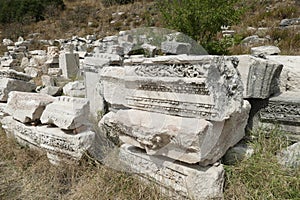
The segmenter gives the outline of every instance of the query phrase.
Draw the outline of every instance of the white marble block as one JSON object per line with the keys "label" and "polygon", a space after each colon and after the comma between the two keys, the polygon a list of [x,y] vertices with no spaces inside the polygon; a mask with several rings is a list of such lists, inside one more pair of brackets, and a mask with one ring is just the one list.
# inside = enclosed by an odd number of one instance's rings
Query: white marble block
{"label": "white marble block", "polygon": [[44,124],[53,124],[57,126],[62,129],[68,130],[72,130],[80,127],[85,125],[88,121],[89,111],[89,102],[87,99],[71,97],[63,96],[59,97],[57,97],[54,102],[48,105],[44,111],[41,117],[41,122]]}
{"label": "white marble block", "polygon": [[54,98],[50,96],[45,94],[31,93],[13,91],[9,93],[9,96],[6,108],[5,107],[5,112],[12,116],[15,119],[23,123],[33,122],[39,120],[46,106],[54,101]]}

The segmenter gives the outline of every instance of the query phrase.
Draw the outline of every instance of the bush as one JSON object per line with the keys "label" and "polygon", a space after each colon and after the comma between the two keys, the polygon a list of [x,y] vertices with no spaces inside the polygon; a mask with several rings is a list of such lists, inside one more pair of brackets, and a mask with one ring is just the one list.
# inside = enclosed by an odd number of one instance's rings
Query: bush
{"label": "bush", "polygon": [[235,9],[234,5],[240,1],[238,0],[213,0],[215,1],[207,0],[162,0],[158,2],[158,3],[165,25],[169,28],[174,29],[188,35],[189,36],[198,41],[205,47],[213,41],[217,41],[216,38],[218,32],[221,31],[221,26],[226,25],[232,25],[238,21],[240,16],[242,12]]}
{"label": "bush", "polygon": [[4,0],[0,0],[0,23],[4,24],[8,23],[17,22],[26,22],[34,20],[35,21],[39,21],[44,19],[45,17],[45,12],[47,8],[55,6],[57,8],[63,9],[65,5],[64,4],[63,0],[9,0],[11,1]]}

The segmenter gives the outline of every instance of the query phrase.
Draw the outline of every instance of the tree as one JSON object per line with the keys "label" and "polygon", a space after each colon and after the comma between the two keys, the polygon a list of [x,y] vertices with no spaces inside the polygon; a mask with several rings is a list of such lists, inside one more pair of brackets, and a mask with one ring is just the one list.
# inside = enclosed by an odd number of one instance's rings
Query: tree
{"label": "tree", "polygon": [[158,3],[163,19],[165,25],[169,28],[174,29],[188,35],[202,44],[207,51],[210,51],[211,44],[215,44],[216,38],[217,33],[221,30],[221,26],[228,25],[232,25],[238,21],[242,11],[236,9],[235,6],[240,0],[160,0]]}

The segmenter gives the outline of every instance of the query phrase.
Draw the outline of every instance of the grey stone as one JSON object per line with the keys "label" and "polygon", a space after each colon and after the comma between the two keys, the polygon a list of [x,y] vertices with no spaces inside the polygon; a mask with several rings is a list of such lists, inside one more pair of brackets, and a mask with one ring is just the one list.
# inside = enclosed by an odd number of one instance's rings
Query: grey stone
{"label": "grey stone", "polygon": [[5,39],[7,38],[3,39],[2,43],[4,46],[8,46],[13,44],[13,41],[9,39]]}
{"label": "grey stone", "polygon": [[244,98],[252,98],[265,99],[279,92],[280,90],[280,80],[279,80],[283,65],[272,61],[247,55],[240,55],[242,56],[237,56],[239,63],[237,68],[240,74],[242,81],[244,85],[244,90],[243,94]]}
{"label": "grey stone", "polygon": [[287,167],[293,168],[297,168],[300,167],[300,142],[298,142],[288,147],[284,150],[281,151],[277,156],[279,163]]}
{"label": "grey stone", "polygon": [[229,119],[222,122],[209,122],[203,119],[191,118],[186,118],[150,112],[134,110],[119,110],[116,114],[110,113],[102,118],[99,124],[102,130],[106,130],[108,135],[112,138],[116,138],[116,135],[119,135],[120,140],[125,143],[145,149],[148,155],[160,155],[164,156],[187,163],[193,164],[198,163],[203,166],[206,166],[214,163],[222,157],[230,147],[234,145],[243,138],[245,134],[244,130],[246,126],[250,109],[250,104],[246,101],[243,108],[240,112],[231,115]]}
{"label": "grey stone", "polygon": [[300,69],[299,65],[300,61],[300,56],[267,56],[267,59],[271,60],[271,61],[279,63],[283,65],[284,66],[282,72],[280,76],[280,88],[281,92],[290,91],[300,91]]}
{"label": "grey stone", "polygon": [[126,95],[125,81],[124,79],[125,71],[123,67],[107,67],[103,68],[100,74],[100,84],[102,89],[100,92],[101,96],[103,96],[104,100],[108,103],[110,107],[117,109],[120,108],[124,108],[127,104]]}
{"label": "grey stone", "polygon": [[48,75],[42,75],[41,78],[43,87],[44,86],[55,86],[55,83],[54,78]]}
{"label": "grey stone", "polygon": [[4,69],[0,70],[0,101],[7,101],[9,92],[13,91],[17,91],[30,92],[34,90],[36,86],[35,85],[34,83],[30,82],[31,78],[31,77],[23,73],[14,71],[15,70],[2,70]]}
{"label": "grey stone", "polygon": [[162,52],[166,53],[167,54],[172,54],[176,55],[181,54],[190,54],[191,44],[187,43],[183,43],[172,41],[171,42],[167,41],[166,42],[162,42],[161,47]]}
{"label": "grey stone", "polygon": [[259,54],[268,55],[277,55],[281,53],[279,52],[281,52],[279,48],[275,46],[261,46],[257,47],[252,47],[251,50],[251,54],[254,55],[261,55]]}
{"label": "grey stone", "polygon": [[37,93],[38,92],[42,94],[46,94],[52,96],[61,96],[63,92],[63,91],[62,87],[56,86],[42,86],[42,87],[37,89]]}
{"label": "grey stone", "polygon": [[48,68],[48,75],[53,76],[58,76],[62,75],[62,69],[58,68]]}
{"label": "grey stone", "polygon": [[241,43],[247,46],[257,45],[259,44],[263,44],[269,41],[267,40],[269,39],[263,38],[261,38],[257,35],[251,35],[253,36],[249,36],[243,39]]}
{"label": "grey stone", "polygon": [[[155,156],[151,156],[147,155],[142,151],[134,147],[125,144],[121,146],[119,155],[120,161],[124,163],[129,169],[129,170],[157,183],[172,199],[178,199],[179,195],[183,198],[200,199],[198,200],[211,199],[223,199],[224,172],[223,165],[217,165],[206,167],[202,167],[195,165],[187,165],[170,160]],[[166,188],[170,191],[165,190]]]}
{"label": "grey stone", "polygon": [[291,26],[292,25],[296,25],[300,24],[300,18],[293,18],[291,19],[285,19],[281,20],[280,24],[278,24],[282,27]]}
{"label": "grey stone", "polygon": [[76,160],[80,160],[84,153],[93,147],[93,141],[95,137],[95,133],[91,131],[87,130],[82,131],[76,134],[68,134],[60,129],[55,127],[39,126],[29,126],[19,122],[15,120],[10,116],[9,116],[2,119],[1,122],[5,131],[16,138],[18,142],[29,147],[38,148],[45,151],[51,163],[58,164],[62,162]]}
{"label": "grey stone", "polygon": [[61,68],[62,72],[62,76],[66,78],[76,78],[78,74],[79,70],[79,56],[78,54],[68,53],[64,53],[59,55],[59,67]]}
{"label": "grey stone", "polygon": [[63,87],[63,93],[68,96],[75,97],[85,97],[85,86],[83,82],[77,81],[73,81],[75,82],[70,82]]}
{"label": "grey stone", "polygon": [[236,62],[234,58],[227,58],[215,56],[193,56],[179,55],[177,56],[163,56],[154,58],[130,59],[125,60],[125,84],[127,91],[126,97],[128,106],[131,108],[155,112],[186,117],[194,117],[218,121],[222,121],[227,118],[233,113],[240,110],[243,102],[243,85],[240,77],[236,69]]}
{"label": "grey stone", "polygon": [[54,102],[46,106],[46,108],[43,113],[41,117],[41,122],[44,124],[53,124],[64,130],[71,130],[84,126],[88,123],[89,107],[89,101],[86,99],[71,97],[61,96],[63,97],[56,97]]}
{"label": "grey stone", "polygon": [[223,164],[230,165],[236,164],[237,162],[241,162],[242,160],[250,158],[254,153],[254,148],[244,143],[238,143],[238,144],[228,150],[224,156],[223,155],[222,162]]}
{"label": "grey stone", "polygon": [[264,126],[268,128],[273,128],[279,126],[280,129],[291,133],[291,139],[300,141],[300,92],[286,92],[274,97],[270,98],[267,106],[259,111],[258,115],[259,121],[255,126]]}
{"label": "grey stone", "polygon": [[28,67],[24,68],[24,70],[25,74],[29,75],[30,77],[35,78],[41,75],[42,74],[41,70],[38,69],[34,67]]}
{"label": "grey stone", "polygon": [[15,119],[23,123],[34,122],[40,119],[42,113],[47,105],[54,101],[54,98],[48,95],[39,94],[35,93],[30,93],[13,91],[9,93],[9,96],[6,108],[5,107],[5,112],[12,116]]}

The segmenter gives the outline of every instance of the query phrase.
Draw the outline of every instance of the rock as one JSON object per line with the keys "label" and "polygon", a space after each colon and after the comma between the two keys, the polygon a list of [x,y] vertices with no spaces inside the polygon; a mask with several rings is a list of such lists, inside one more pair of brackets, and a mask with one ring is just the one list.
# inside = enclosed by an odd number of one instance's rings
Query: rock
{"label": "rock", "polygon": [[279,163],[285,166],[285,167],[296,168],[300,167],[300,142],[298,142],[288,147],[284,150],[280,152],[277,156]]}
{"label": "rock", "polygon": [[45,55],[42,56],[38,55],[34,55],[36,56],[32,56],[29,62],[29,66],[32,67],[41,68],[41,66],[43,66],[47,60],[47,56]]}
{"label": "rock", "polygon": [[284,66],[280,77],[280,88],[281,92],[290,91],[300,91],[300,69],[299,65],[300,61],[300,56],[267,56],[267,60],[268,59],[274,62],[282,64]]}
{"label": "rock", "polygon": [[141,47],[143,48],[146,54],[146,56],[151,57],[155,57],[157,49],[157,47],[149,44],[143,44]]}
{"label": "rock", "polygon": [[128,107],[136,109],[185,117],[194,117],[217,121],[222,121],[230,116],[232,113],[240,110],[243,102],[243,85],[240,77],[236,69],[236,63],[234,58],[227,58],[215,56],[193,56],[180,55],[176,56],[163,56],[154,58],[132,59],[125,60],[125,84],[127,91],[126,96]]}
{"label": "rock", "polygon": [[239,63],[237,68],[240,74],[242,81],[244,85],[244,90],[243,94],[244,98],[252,98],[265,99],[279,92],[281,87],[279,87],[280,83],[279,79],[281,71],[282,71],[283,65],[269,60],[258,58],[248,55],[240,55],[242,56],[237,56]]}
{"label": "rock", "polygon": [[41,75],[42,74],[41,70],[38,69],[34,67],[28,67],[24,68],[24,70],[25,74],[29,75],[30,77],[35,78]]}
{"label": "rock", "polygon": [[191,49],[191,44],[187,43],[183,43],[177,42],[171,41],[173,42],[166,41],[161,43],[161,48],[162,52],[166,53],[167,54],[177,55],[180,54],[189,54]]}
{"label": "rock", "polygon": [[56,86],[42,86],[42,87],[37,89],[37,93],[38,92],[42,94],[46,94],[52,96],[61,96],[63,92],[63,91],[62,87]]}
{"label": "rock", "polygon": [[13,91],[9,93],[9,96],[6,108],[5,107],[5,112],[12,116],[15,119],[23,123],[34,122],[39,120],[46,106],[47,105],[54,101],[54,98],[48,95],[39,94],[35,93],[29,93],[23,92]]}
{"label": "rock", "polygon": [[47,75],[42,75],[41,78],[43,87],[44,86],[55,86],[55,84],[54,80],[51,76]]}
{"label": "rock", "polygon": [[246,101],[243,110],[238,113],[233,114],[228,120],[221,122],[209,122],[203,119],[191,118],[186,118],[150,112],[134,110],[120,110],[114,115],[111,113],[105,115],[99,124],[103,130],[107,130],[108,134],[112,138],[116,138],[115,135],[119,135],[120,140],[125,143],[145,149],[148,155],[160,155],[164,156],[187,163],[192,164],[198,163],[203,166],[206,166],[214,163],[222,157],[230,147],[234,145],[243,138],[245,134],[244,130],[246,126],[250,109],[250,104]]}
{"label": "rock", "polygon": [[[172,161],[172,160],[147,155],[137,148],[125,144],[121,146],[119,156],[121,162],[128,166],[131,171],[151,180],[155,182],[169,195],[171,199],[179,199],[178,195],[182,196],[182,198],[189,198],[202,200],[207,199],[223,199],[224,170],[222,165],[206,167],[201,167],[197,165],[186,165]],[[165,191],[163,188],[168,188],[172,191]]]}
{"label": "rock", "polygon": [[10,115],[1,120],[2,126],[7,133],[15,137],[19,143],[27,146],[41,149],[47,152],[47,155],[51,163],[55,164],[59,164],[63,161],[80,160],[84,153],[88,151],[93,147],[93,141],[95,137],[95,133],[91,131],[87,130],[81,132],[77,134],[68,134],[60,129],[55,127],[39,126],[29,126],[14,120]]}
{"label": "rock", "polygon": [[285,19],[281,20],[280,24],[278,24],[282,27],[284,27],[294,25],[299,25],[300,23],[300,18],[293,18],[291,19]]}
{"label": "rock", "polygon": [[267,40],[269,39],[263,38],[261,38],[257,35],[251,35],[253,36],[249,36],[243,39],[241,43],[247,46],[257,45],[259,44],[263,44],[269,41]]}
{"label": "rock", "polygon": [[117,109],[124,108],[127,104],[126,95],[125,82],[124,78],[125,72],[125,71],[123,67],[107,67],[103,68],[100,74],[100,88],[103,88],[100,92],[101,96],[103,96],[104,100],[108,103],[111,108]]}
{"label": "rock", "polygon": [[79,56],[78,54],[70,53],[64,53],[59,55],[59,68],[61,68],[62,72],[62,76],[66,78],[76,78],[78,74],[79,70]]}
{"label": "rock", "polygon": [[262,127],[273,128],[277,127],[284,131],[291,133],[290,138],[293,140],[300,141],[300,92],[286,92],[274,97],[270,98],[268,103],[266,107],[260,110],[258,114],[258,120],[259,120],[258,124],[253,124],[257,127],[264,126]]}
{"label": "rock", "polygon": [[281,53],[279,52],[281,52],[279,48],[275,46],[261,46],[259,47],[252,47],[251,50],[251,54],[255,56],[262,54],[265,55],[277,55]]}
{"label": "rock", "polygon": [[43,113],[41,117],[41,122],[44,124],[53,124],[64,130],[72,130],[78,128],[87,124],[88,123],[89,107],[89,103],[87,99],[78,98],[62,96],[63,97],[56,97],[54,102],[48,105]]}
{"label": "rock", "polygon": [[3,44],[5,46],[13,45],[14,44],[12,40],[8,39],[3,39],[2,45]]}
{"label": "rock", "polygon": [[237,164],[235,163],[240,162],[243,160],[251,157],[254,153],[254,149],[250,146],[246,144],[242,143],[238,143],[238,144],[228,150],[224,156],[223,155],[222,162],[223,164],[230,165]]}
{"label": "rock", "polygon": [[28,81],[32,80],[31,79],[31,77],[23,73],[17,72],[13,70],[2,70],[4,69],[0,70],[0,101],[7,101],[9,92],[13,91],[17,91],[30,92],[34,90],[36,86],[35,85],[34,83]]}
{"label": "rock", "polygon": [[122,63],[122,59],[119,55],[108,53],[96,53],[92,55],[94,56],[93,57],[104,60],[104,61],[108,60],[109,63],[107,64],[112,65],[118,65],[118,66],[120,65],[121,67]]}
{"label": "rock", "polygon": [[77,81],[73,81],[75,82],[70,82],[63,87],[63,93],[68,96],[75,97],[85,97],[85,86],[83,82]]}
{"label": "rock", "polygon": [[49,68],[48,71],[48,75],[53,76],[58,76],[62,75],[62,69],[58,68]]}
{"label": "rock", "polygon": [[29,59],[26,57],[22,58],[22,59],[21,63],[20,68],[24,69],[28,67],[29,67]]}

